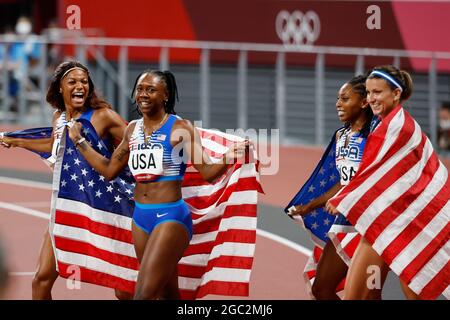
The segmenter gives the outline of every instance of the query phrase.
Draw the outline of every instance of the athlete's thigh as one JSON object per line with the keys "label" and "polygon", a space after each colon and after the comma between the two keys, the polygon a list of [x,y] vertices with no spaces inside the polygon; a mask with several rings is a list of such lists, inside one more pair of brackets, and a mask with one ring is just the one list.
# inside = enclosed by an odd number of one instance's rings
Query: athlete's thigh
{"label": "athlete's thigh", "polygon": [[139,273],[139,277],[144,281],[150,281],[157,285],[165,285],[176,270],[178,262],[181,258],[189,242],[189,235],[185,228],[182,224],[174,222],[166,222],[158,225],[152,232],[146,245]]}
{"label": "athlete's thigh", "polygon": [[336,251],[335,247],[331,241],[328,241],[325,246],[319,261],[316,272],[316,277],[314,281],[315,285],[324,286],[329,287],[334,290],[345,277],[349,268]]}
{"label": "athlete's thigh", "polygon": [[384,261],[365,239],[362,238],[353,256],[349,269],[346,282],[344,299],[364,299],[370,296],[374,292],[379,292],[380,294],[390,268],[388,266]]}
{"label": "athlete's thigh", "polygon": [[53,246],[51,240],[48,230],[44,234],[43,242],[41,247],[37,264],[37,269],[36,274],[41,277],[46,277],[57,278],[58,274],[56,267],[56,262],[54,254]]}
{"label": "athlete's thigh", "polygon": [[141,262],[143,257],[145,248],[147,244],[149,238],[149,234],[136,225],[134,221],[132,223],[132,233],[134,246],[138,261]]}

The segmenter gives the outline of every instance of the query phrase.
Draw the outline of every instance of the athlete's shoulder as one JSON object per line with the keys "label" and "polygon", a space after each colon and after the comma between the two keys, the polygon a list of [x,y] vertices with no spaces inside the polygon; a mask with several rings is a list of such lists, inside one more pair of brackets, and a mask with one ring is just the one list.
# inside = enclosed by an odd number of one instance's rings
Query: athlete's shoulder
{"label": "athlete's shoulder", "polygon": [[172,115],[175,117],[176,117],[174,124],[175,127],[185,129],[192,129],[193,127],[193,125],[191,121],[187,119],[184,119],[176,115]]}

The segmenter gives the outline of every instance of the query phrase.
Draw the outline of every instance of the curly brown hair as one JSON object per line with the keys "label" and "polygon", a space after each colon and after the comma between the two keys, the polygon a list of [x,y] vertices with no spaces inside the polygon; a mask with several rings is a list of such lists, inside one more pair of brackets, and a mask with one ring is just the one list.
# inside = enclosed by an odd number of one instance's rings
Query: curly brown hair
{"label": "curly brown hair", "polygon": [[47,91],[46,100],[52,107],[61,111],[62,112],[66,110],[63,98],[59,90],[61,81],[65,73],[69,70],[73,68],[80,68],[84,70],[88,76],[89,92],[84,106],[88,106],[94,109],[103,108],[108,108],[112,109],[111,105],[102,98],[97,95],[94,84],[90,76],[88,69],[84,65],[77,61],[66,61],[57,66],[51,80],[49,87]]}

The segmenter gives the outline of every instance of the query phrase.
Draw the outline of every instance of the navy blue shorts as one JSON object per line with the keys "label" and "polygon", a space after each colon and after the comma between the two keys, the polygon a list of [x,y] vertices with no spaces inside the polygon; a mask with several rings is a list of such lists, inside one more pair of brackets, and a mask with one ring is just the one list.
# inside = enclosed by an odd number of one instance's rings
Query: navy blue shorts
{"label": "navy blue shorts", "polygon": [[175,222],[183,225],[187,231],[191,240],[192,236],[192,218],[189,210],[183,199],[175,202],[156,204],[144,204],[135,202],[135,207],[133,215],[133,221],[136,225],[147,233],[150,234],[157,225],[166,222]]}

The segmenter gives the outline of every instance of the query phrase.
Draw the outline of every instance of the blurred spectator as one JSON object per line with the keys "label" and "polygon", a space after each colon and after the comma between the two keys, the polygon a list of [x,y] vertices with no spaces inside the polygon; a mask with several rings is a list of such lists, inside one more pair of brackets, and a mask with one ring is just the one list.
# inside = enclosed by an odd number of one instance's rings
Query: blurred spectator
{"label": "blurred spectator", "polygon": [[49,39],[48,50],[48,61],[47,66],[48,70],[52,73],[56,66],[60,64],[63,60],[62,55],[63,55],[62,50],[62,45],[51,42],[57,41],[63,38],[63,34],[64,28],[59,28],[58,24],[57,19],[52,19],[49,23],[47,28],[42,31],[41,35],[45,36]]}
{"label": "blurred spectator", "polygon": [[450,151],[450,102],[443,102],[439,113],[439,118],[438,139],[438,143],[439,147],[441,150]]}
{"label": "blurred spectator", "polygon": [[32,25],[31,21],[28,17],[22,16],[17,21],[15,28],[16,41],[10,45],[7,53],[10,67],[12,69],[12,73],[10,79],[9,93],[13,100],[12,103],[13,104],[12,111],[16,110],[17,102],[17,98],[21,84],[27,84],[28,80],[33,72],[33,68],[37,63],[40,57],[40,46],[36,41],[35,35],[32,32]]}

